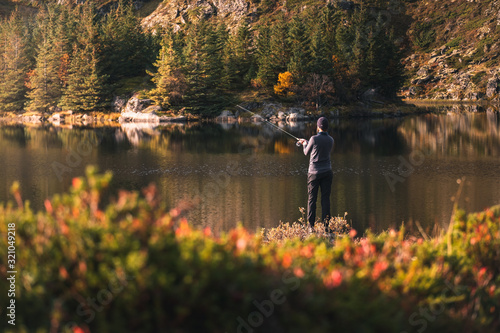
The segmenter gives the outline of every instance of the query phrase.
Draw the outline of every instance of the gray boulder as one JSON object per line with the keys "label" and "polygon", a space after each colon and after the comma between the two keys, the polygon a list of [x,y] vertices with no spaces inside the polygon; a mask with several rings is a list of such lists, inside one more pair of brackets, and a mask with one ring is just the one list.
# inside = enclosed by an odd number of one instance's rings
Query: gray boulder
{"label": "gray boulder", "polygon": [[170,117],[168,116],[161,116],[159,120],[161,121],[159,122],[176,123],[182,123],[187,121],[187,117],[183,116]]}
{"label": "gray boulder", "polygon": [[463,91],[465,91],[468,87],[471,81],[471,77],[470,74],[466,73],[465,73],[458,76],[455,81],[455,85],[456,85]]}
{"label": "gray boulder", "polygon": [[235,116],[232,112],[228,110],[225,110],[221,112],[221,114],[215,119],[219,122],[234,122],[236,121],[236,117]]}
{"label": "gray boulder", "polygon": [[412,86],[409,88],[409,92],[410,96],[414,96],[418,95],[422,92],[422,88],[419,86]]}
{"label": "gray boulder", "polygon": [[497,94],[498,90],[498,88],[499,80],[497,76],[491,77],[488,81],[486,89],[486,95],[488,98],[492,98],[493,97]]}
{"label": "gray boulder", "polygon": [[155,114],[163,109],[160,106],[156,105],[152,105],[141,111],[141,113],[151,113]]}
{"label": "gray boulder", "polygon": [[418,70],[416,74],[423,77],[429,75],[429,68],[426,66],[421,67],[419,70]]}
{"label": "gray boulder", "polygon": [[294,113],[298,113],[300,115],[305,115],[306,111],[305,109],[298,107],[293,107],[289,109],[289,113],[291,114]]}
{"label": "gray boulder", "polygon": [[213,3],[219,16],[224,17],[230,15],[244,16],[248,14],[248,11],[250,3],[244,0],[233,0],[229,1],[225,0],[213,0]]}
{"label": "gray boulder", "polygon": [[121,113],[119,120],[120,123],[133,122],[140,122],[157,123],[160,121],[159,116],[155,113],[161,110],[161,107],[153,105],[153,101],[149,99],[139,99],[136,97],[132,97],[127,103],[125,107]]}
{"label": "gray boulder", "polygon": [[128,101],[123,112],[140,112],[148,107],[154,103],[151,99],[138,99],[137,97],[133,97],[128,100]]}
{"label": "gray boulder", "polygon": [[472,101],[478,101],[481,97],[481,93],[476,92],[472,92],[468,94],[468,99]]}
{"label": "gray boulder", "polygon": [[113,105],[111,105],[114,112],[121,112],[127,103],[127,101],[124,97],[116,96],[113,99],[112,104]]}
{"label": "gray boulder", "polygon": [[290,113],[287,118],[287,121],[290,122],[294,122],[298,121],[303,120],[305,119],[304,115],[301,114],[297,112],[293,112],[295,113]]}

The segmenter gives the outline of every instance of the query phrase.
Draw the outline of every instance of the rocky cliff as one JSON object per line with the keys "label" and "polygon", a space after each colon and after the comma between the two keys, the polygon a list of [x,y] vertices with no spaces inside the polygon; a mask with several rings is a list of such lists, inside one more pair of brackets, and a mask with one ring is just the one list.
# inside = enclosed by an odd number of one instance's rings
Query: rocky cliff
{"label": "rocky cliff", "polygon": [[414,98],[463,101],[498,100],[500,88],[500,60],[498,56],[500,51],[500,1],[490,1],[468,0],[459,1],[451,0],[433,0],[431,1],[417,1],[408,5],[406,9],[412,23],[407,33],[410,45],[407,55],[403,60],[407,72],[408,78],[401,92],[403,96]]}
{"label": "rocky cliff", "polygon": [[188,21],[203,19],[217,16],[224,19],[226,23],[230,28],[235,26],[245,18],[257,19],[257,6],[248,0],[168,0],[159,4],[158,8],[148,16],[142,19],[142,24],[145,29],[154,30],[157,26],[162,27],[173,26],[175,30],[179,28]]}

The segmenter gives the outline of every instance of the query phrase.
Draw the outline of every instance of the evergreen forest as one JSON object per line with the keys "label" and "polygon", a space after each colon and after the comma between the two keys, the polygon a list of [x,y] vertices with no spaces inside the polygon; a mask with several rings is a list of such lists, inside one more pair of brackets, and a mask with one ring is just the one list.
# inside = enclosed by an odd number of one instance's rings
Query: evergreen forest
{"label": "evergreen forest", "polygon": [[281,1],[259,1],[259,18],[249,18],[230,26],[223,17],[213,16],[208,18],[193,13],[183,25],[158,26],[153,29],[144,29],[141,25],[141,16],[132,3],[121,1],[103,7],[92,1],[81,3],[39,3],[29,16],[25,11],[16,9],[5,15],[0,24],[0,112],[20,111],[49,112],[60,110],[83,113],[93,111],[111,111],[111,100],[116,96],[125,96],[140,92],[141,96],[152,99],[165,110],[180,111],[203,116],[216,115],[223,107],[239,101],[239,96],[249,92],[258,92],[263,96],[275,98],[312,109],[353,102],[368,89],[373,88],[380,94],[389,98],[394,97],[403,80],[401,60],[404,41],[395,28],[396,20],[390,16],[389,1],[376,1],[361,3],[345,8],[335,3],[297,7],[285,11],[280,5]]}

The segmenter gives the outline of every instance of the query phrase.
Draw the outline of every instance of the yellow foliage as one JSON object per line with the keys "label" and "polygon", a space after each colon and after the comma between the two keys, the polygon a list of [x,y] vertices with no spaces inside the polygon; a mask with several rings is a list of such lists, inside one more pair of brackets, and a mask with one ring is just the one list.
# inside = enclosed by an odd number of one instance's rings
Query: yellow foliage
{"label": "yellow foliage", "polygon": [[291,73],[287,71],[283,73],[279,73],[278,78],[278,84],[274,86],[274,90],[275,94],[282,96],[291,96],[295,94],[291,90],[293,86],[293,77]]}

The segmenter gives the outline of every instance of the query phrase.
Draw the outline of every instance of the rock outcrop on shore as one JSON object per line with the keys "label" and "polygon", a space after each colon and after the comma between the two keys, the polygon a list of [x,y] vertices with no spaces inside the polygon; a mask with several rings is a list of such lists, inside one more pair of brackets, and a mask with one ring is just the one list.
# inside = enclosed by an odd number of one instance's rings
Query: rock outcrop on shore
{"label": "rock outcrop on shore", "polygon": [[249,104],[244,108],[252,112],[238,111],[234,112],[227,110],[222,111],[220,115],[216,117],[216,121],[222,123],[233,123],[244,119],[248,119],[254,122],[266,120],[274,122],[294,122],[312,119],[313,115],[306,115],[306,110],[299,107],[287,107],[279,103],[264,102],[264,103],[253,102]]}
{"label": "rock outcrop on shore", "polygon": [[156,124],[162,122],[182,122],[187,120],[187,118],[183,116],[176,117],[160,116],[159,117],[158,112],[162,110],[160,106],[154,105],[152,100],[148,99],[141,99],[135,96],[130,98],[121,112],[121,117],[117,120],[121,123],[129,123],[133,122],[138,123],[152,123]]}

